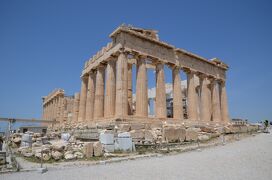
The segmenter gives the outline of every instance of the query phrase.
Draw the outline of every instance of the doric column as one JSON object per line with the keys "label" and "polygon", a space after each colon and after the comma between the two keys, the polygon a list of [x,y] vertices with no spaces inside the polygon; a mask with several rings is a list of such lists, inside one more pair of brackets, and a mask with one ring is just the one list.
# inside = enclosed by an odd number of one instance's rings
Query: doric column
{"label": "doric column", "polygon": [[49,114],[50,110],[50,106],[49,102],[46,103],[47,109],[46,116],[47,120],[50,119],[50,115]]}
{"label": "doric column", "polygon": [[136,114],[137,116],[146,117],[148,116],[148,98],[147,79],[146,64],[145,59],[142,58],[144,57],[139,56],[141,57],[137,57],[137,62],[136,87]]}
{"label": "doric column", "polygon": [[60,118],[61,106],[61,98],[63,98],[59,95],[57,98],[57,112],[56,116],[57,120],[61,123],[59,124],[62,124],[62,119]]}
{"label": "doric column", "polygon": [[51,121],[53,118],[52,114],[53,116],[53,103],[52,98],[49,103],[50,103],[50,110],[49,115]]}
{"label": "doric column", "polygon": [[195,121],[198,119],[197,110],[197,103],[195,87],[195,77],[194,79],[195,73],[191,71],[187,71],[187,92],[188,107],[187,111],[188,115],[188,119]]}
{"label": "doric column", "polygon": [[213,79],[215,80],[212,80],[211,86],[212,92],[211,90],[212,94],[212,118],[214,122],[219,122],[221,121],[221,117],[220,102],[219,91],[218,84],[217,80]]}
{"label": "doric column", "polygon": [[56,97],[54,97],[53,102],[53,119],[56,120],[56,115],[57,105],[57,101]]}
{"label": "doric column", "polygon": [[125,52],[121,51],[118,57],[116,64],[116,101],[115,112],[115,116],[127,116],[128,114],[128,68],[127,55]]}
{"label": "doric column", "polygon": [[220,97],[221,101],[221,109],[222,121],[225,122],[229,122],[229,116],[228,107],[227,96],[226,92],[225,81],[221,81],[220,89],[222,90],[220,90],[221,94],[220,92],[221,98]]}
{"label": "doric column", "polygon": [[128,64],[128,114],[131,115],[133,114],[133,107],[132,109],[133,99],[132,84],[132,64]]}
{"label": "doric column", "polygon": [[[80,96],[80,95],[79,93],[75,93],[74,95],[73,106],[73,120],[71,121],[76,122],[78,121],[79,108]],[[64,115],[64,108],[63,110],[63,117]]]}
{"label": "doric column", "polygon": [[113,117],[115,114],[115,107],[116,89],[116,82],[115,65],[115,61],[116,60],[112,59],[108,62],[106,69],[106,85],[105,100],[105,104],[104,117]]}
{"label": "doric column", "polygon": [[209,86],[208,78],[204,75],[200,75],[200,89],[201,94],[200,101],[200,120],[203,121],[210,121],[210,113],[211,115],[210,109],[211,105],[210,104],[210,98],[208,84]]}
{"label": "doric column", "polygon": [[166,97],[165,86],[164,69],[164,64],[160,62],[158,62],[156,66],[156,111],[155,109],[156,117],[159,118],[165,118],[167,117],[166,104]]}
{"label": "doric column", "polygon": [[64,100],[64,96],[62,96],[60,97],[59,110],[59,118],[62,123],[63,121],[63,115],[64,107],[63,109]]}
{"label": "doric column", "polygon": [[172,71],[173,89],[173,117],[174,119],[178,119],[182,120],[184,119],[183,112],[183,107],[182,98],[183,100],[182,94],[181,83],[180,72],[180,68],[178,67],[173,67]]}
{"label": "doric column", "polygon": [[91,121],[93,119],[94,111],[95,92],[95,77],[96,79],[94,71],[90,71],[89,75],[88,76],[88,89],[87,94],[86,111],[86,121]]}
{"label": "doric column", "polygon": [[86,110],[86,106],[87,92],[88,82],[88,78],[87,76],[83,76],[82,79],[81,88],[80,99],[79,106],[79,110],[78,121],[80,122],[85,121]]}
{"label": "doric column", "polygon": [[104,85],[105,67],[103,65],[99,65],[97,68],[96,79],[95,93],[94,112],[94,119],[100,118],[104,116]]}

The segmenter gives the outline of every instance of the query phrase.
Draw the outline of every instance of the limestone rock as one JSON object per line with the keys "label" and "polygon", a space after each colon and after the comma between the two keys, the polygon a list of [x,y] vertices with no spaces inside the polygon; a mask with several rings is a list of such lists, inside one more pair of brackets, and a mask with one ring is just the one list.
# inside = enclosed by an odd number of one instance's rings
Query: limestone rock
{"label": "limestone rock", "polygon": [[134,123],[132,124],[131,125],[131,130],[138,130],[145,129],[145,124],[141,123]]}
{"label": "limestone rock", "polygon": [[45,161],[49,161],[51,158],[51,153],[43,153],[43,160]]}
{"label": "limestone rock", "polygon": [[204,141],[208,141],[210,138],[210,136],[206,135],[202,135],[198,136],[199,141],[202,141],[200,142]]}
{"label": "limestone rock", "polygon": [[70,151],[69,153],[65,153],[64,158],[67,160],[72,160],[76,158],[74,155],[74,153],[73,155]]}
{"label": "limestone rock", "polygon": [[185,140],[188,141],[196,141],[198,138],[198,133],[194,130],[195,129],[190,128],[186,129],[186,135]]}
{"label": "limestone rock", "polygon": [[145,138],[145,131],[143,130],[134,130],[130,131],[131,136],[133,140],[136,139],[136,140],[140,140]]}
{"label": "limestone rock", "polygon": [[12,140],[14,143],[20,143],[21,142],[21,138],[19,137],[17,137]]}
{"label": "limestone rock", "polygon": [[42,143],[40,143],[36,142],[32,144],[32,147],[41,147],[42,145]]}
{"label": "limestone rock", "polygon": [[186,132],[184,128],[180,127],[168,126],[170,127],[164,127],[163,132],[163,137],[165,141],[170,142],[183,142],[185,139]]}
{"label": "limestone rock", "polygon": [[64,154],[58,151],[52,151],[52,157],[54,160],[58,160],[62,159],[63,155]]}
{"label": "limestone rock", "polygon": [[157,136],[156,132],[155,132],[151,130],[146,130],[145,133],[145,141],[148,142],[152,143],[156,141],[157,140]]}
{"label": "limestone rock", "polygon": [[215,129],[211,127],[205,126],[201,126],[200,128],[202,132],[213,133],[215,133]]}
{"label": "limestone rock", "polygon": [[121,132],[126,132],[131,130],[131,126],[128,124],[122,124],[118,125],[118,130]]}
{"label": "limestone rock", "polygon": [[94,156],[99,157],[97,156],[102,156],[103,154],[103,148],[101,143],[99,142],[94,142],[93,144],[94,152]]}
{"label": "limestone rock", "polygon": [[93,147],[93,143],[91,142],[87,142],[89,143],[85,143],[83,147],[83,153],[87,159],[88,158],[89,158],[93,156],[94,151]]}
{"label": "limestone rock", "polygon": [[56,151],[63,151],[65,149],[66,145],[66,143],[62,141],[58,142],[56,142],[52,144],[52,149]]}
{"label": "limestone rock", "polygon": [[74,156],[78,159],[82,159],[84,157],[83,153],[82,153],[78,151],[74,153]]}

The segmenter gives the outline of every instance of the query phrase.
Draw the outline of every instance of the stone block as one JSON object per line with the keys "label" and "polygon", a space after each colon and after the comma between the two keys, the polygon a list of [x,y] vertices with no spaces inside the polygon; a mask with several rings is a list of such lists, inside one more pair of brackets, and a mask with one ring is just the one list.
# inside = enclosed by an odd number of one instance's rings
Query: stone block
{"label": "stone block", "polygon": [[149,142],[153,143],[154,142],[157,140],[157,136],[156,131],[150,130],[146,130],[145,133],[145,142]]}
{"label": "stone block", "polygon": [[208,141],[210,138],[210,136],[204,134],[199,136],[198,137],[199,141],[203,142],[204,141]]}
{"label": "stone block", "polygon": [[59,160],[63,158],[63,153],[62,153],[58,151],[52,151],[52,155],[51,153],[53,159],[55,160]]}
{"label": "stone block", "polygon": [[215,133],[216,130],[214,128],[206,126],[201,126],[200,128],[202,132],[213,133]]}
{"label": "stone block", "polygon": [[127,151],[132,151],[133,147],[132,138],[128,137],[118,137],[116,140],[115,144],[115,148],[116,150]]}
{"label": "stone block", "polygon": [[115,145],[113,144],[102,144],[104,151],[105,152],[110,153],[114,152],[115,148]]}
{"label": "stone block", "polygon": [[139,140],[144,139],[145,135],[145,131],[143,130],[133,130],[131,131],[130,132],[131,136],[133,140],[136,139],[134,140]]}
{"label": "stone block", "polygon": [[101,132],[99,138],[100,142],[103,144],[114,144],[114,134],[103,132]]}
{"label": "stone block", "polygon": [[103,154],[103,148],[101,143],[99,142],[94,142],[93,146],[94,150],[94,156],[99,157],[97,156],[102,156]]}
{"label": "stone block", "polygon": [[94,152],[93,143],[91,142],[87,142],[89,143],[85,143],[83,147],[83,153],[87,159],[88,158],[93,157]]}
{"label": "stone block", "polygon": [[131,125],[131,130],[140,130],[145,129],[145,124],[141,123],[134,123],[132,124]]}
{"label": "stone block", "polygon": [[198,138],[198,133],[193,129],[189,128],[187,129],[186,130],[186,135],[185,140],[188,141],[196,141]]}
{"label": "stone block", "polygon": [[163,132],[163,139],[167,142],[183,142],[185,139],[186,132],[184,128],[182,127],[176,127],[172,126],[174,127],[164,127]]}
{"label": "stone block", "polygon": [[122,132],[127,132],[131,130],[131,126],[128,124],[122,124],[118,125],[118,130]]}

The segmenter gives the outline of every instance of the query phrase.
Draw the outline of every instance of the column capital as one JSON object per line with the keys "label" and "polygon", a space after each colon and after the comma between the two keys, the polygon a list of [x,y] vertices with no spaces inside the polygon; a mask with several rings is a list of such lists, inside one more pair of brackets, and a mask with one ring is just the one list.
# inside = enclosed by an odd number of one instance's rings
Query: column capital
{"label": "column capital", "polygon": [[85,75],[81,76],[81,80],[84,81],[86,81],[88,78],[88,74],[83,74]]}
{"label": "column capital", "polygon": [[181,70],[182,68],[182,67],[174,64],[169,66],[173,69],[171,70]]}
{"label": "column capital", "polygon": [[189,68],[183,67],[182,66],[183,71],[187,74],[197,74],[197,71],[194,70]]}
{"label": "column capital", "polygon": [[111,56],[119,56],[121,54],[127,55],[131,53],[131,52],[125,49],[125,48],[121,48],[116,52],[117,53]]}

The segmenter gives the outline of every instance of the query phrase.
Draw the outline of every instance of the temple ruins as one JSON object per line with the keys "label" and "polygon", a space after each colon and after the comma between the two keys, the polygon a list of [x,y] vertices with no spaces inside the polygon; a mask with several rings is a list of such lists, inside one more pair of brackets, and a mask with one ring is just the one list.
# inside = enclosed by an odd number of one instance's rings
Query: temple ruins
{"label": "temple ruins", "polygon": [[[59,89],[54,91],[43,99],[43,118],[58,121],[60,126],[64,123],[82,123],[126,121],[141,122],[161,122],[165,121],[191,123],[194,124],[225,124],[229,123],[228,107],[226,89],[226,73],[228,66],[217,58],[209,60],[202,57],[159,40],[158,31],[152,30],[137,28],[131,26],[121,25],[109,35],[113,42],[109,43],[90,59],[86,61],[81,74],[81,91],[70,97],[66,97],[63,90]],[[165,79],[164,65],[172,70],[172,84],[167,86],[171,86],[171,99],[168,98]],[[152,92],[148,88],[148,83],[147,69],[154,69],[156,86]],[[149,116],[149,100],[154,99],[154,114]],[[136,83],[133,84],[132,77],[132,67],[136,68]],[[181,79],[180,73],[181,71],[187,74],[187,79]],[[185,88],[181,86],[182,81],[187,82]],[[134,86],[136,90],[134,96],[132,90]],[[167,113],[170,105],[171,112]]]}

